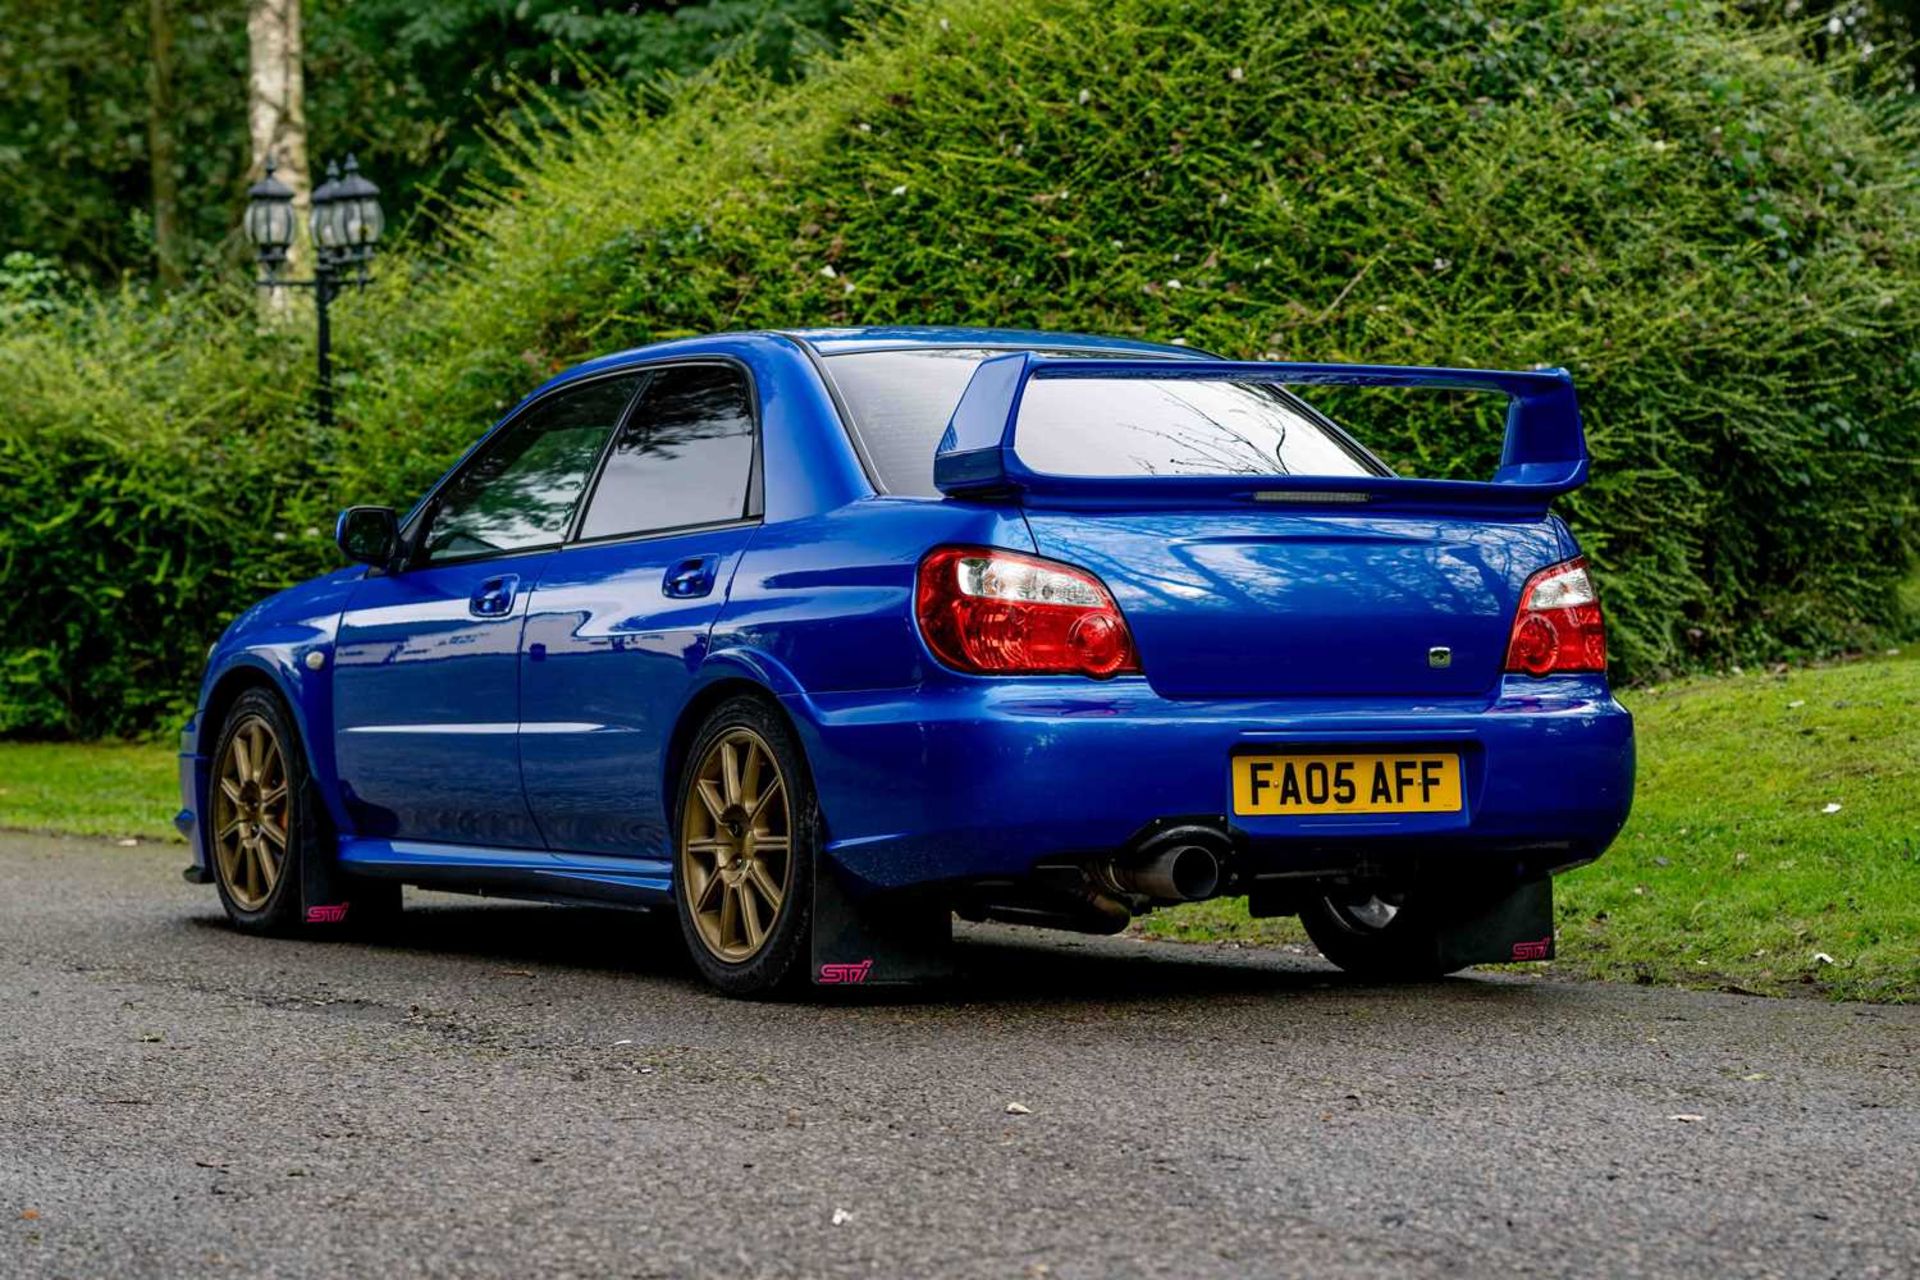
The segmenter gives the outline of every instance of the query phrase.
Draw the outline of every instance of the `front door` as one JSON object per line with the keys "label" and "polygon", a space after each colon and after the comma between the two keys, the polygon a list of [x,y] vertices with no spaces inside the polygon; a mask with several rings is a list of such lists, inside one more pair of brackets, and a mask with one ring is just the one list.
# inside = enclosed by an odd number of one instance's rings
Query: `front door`
{"label": "front door", "polygon": [[534,589],[523,639],[520,747],[528,801],[550,848],[555,851],[665,858],[669,797],[662,779],[662,752],[690,691],[736,566],[757,525],[756,434],[751,391],[743,369],[717,361],[659,367],[610,449],[580,524],[579,540],[551,558]]}
{"label": "front door", "polygon": [[542,841],[525,802],[518,751],[519,657],[528,599],[569,529],[597,460],[640,381],[628,374],[562,388],[536,401],[487,440],[437,492],[408,536],[410,558],[398,573],[371,572],[354,593],[341,620],[333,672],[336,758],[345,801],[356,835],[498,847],[541,847]]}

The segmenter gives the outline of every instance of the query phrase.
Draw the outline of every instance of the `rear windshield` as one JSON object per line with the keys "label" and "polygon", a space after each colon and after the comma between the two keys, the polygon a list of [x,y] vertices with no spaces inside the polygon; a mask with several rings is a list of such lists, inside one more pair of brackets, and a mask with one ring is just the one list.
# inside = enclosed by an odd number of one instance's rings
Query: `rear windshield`
{"label": "rear windshield", "polygon": [[[1157,379],[1038,379],[1027,386],[1018,427],[1019,453],[1030,467],[1044,473],[1081,476],[1209,475],[1377,475],[1362,452],[1320,423],[1286,391],[1268,384]],[[933,453],[977,365],[1006,350],[954,348],[854,353],[828,357],[825,362],[872,467],[888,492],[938,497],[933,480]],[[1045,354],[1108,355],[1113,353],[1077,351]]]}
{"label": "rear windshield", "polygon": [[1378,474],[1357,449],[1319,423],[1281,388],[1269,383],[1187,379],[1039,377],[1029,382],[1022,398],[1016,433],[1018,455],[1032,470],[1045,474],[1094,477],[1277,475],[1356,476]]}

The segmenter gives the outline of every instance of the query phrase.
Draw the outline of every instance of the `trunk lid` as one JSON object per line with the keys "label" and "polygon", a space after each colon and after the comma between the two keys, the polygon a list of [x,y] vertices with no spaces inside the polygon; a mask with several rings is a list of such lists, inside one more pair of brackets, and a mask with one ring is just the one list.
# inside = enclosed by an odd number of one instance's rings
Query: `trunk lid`
{"label": "trunk lid", "polygon": [[[1017,352],[978,364],[935,452],[934,483],[948,496],[1020,502],[1040,553],[1099,574],[1129,624],[1146,678],[1161,695],[1177,698],[1352,697],[1439,698],[1488,695],[1499,681],[1519,597],[1530,574],[1571,554],[1549,504],[1586,481],[1588,460],[1577,397],[1565,370],[1522,371],[1212,360],[1062,359]],[[1290,389],[1298,386],[1355,386],[1485,392],[1506,398],[1505,433],[1499,466],[1490,482],[1398,477]]]}
{"label": "trunk lid", "polygon": [[1455,697],[1490,694],[1498,683],[1520,592],[1530,573],[1566,555],[1557,527],[1549,517],[1490,519],[1418,514],[1219,509],[1051,510],[1028,506],[1026,515],[1040,554],[1087,568],[1106,582],[1132,631],[1148,682],[1167,698],[1304,697]]}

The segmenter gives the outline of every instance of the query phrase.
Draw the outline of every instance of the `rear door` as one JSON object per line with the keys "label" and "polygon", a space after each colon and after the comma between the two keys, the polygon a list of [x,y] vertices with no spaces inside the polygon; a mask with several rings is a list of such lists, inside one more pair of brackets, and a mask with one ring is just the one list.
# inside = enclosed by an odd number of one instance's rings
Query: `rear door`
{"label": "rear door", "polygon": [[549,846],[557,851],[664,858],[668,799],[661,787],[666,739],[687,699],[735,568],[760,519],[754,391],[744,368],[727,361],[667,365],[656,370],[607,454],[573,543],[546,564],[530,603],[521,670],[521,754],[529,803]]}
{"label": "rear door", "polygon": [[[1520,587],[1530,572],[1556,559],[1557,531],[1541,514],[1491,518],[1436,511],[1368,511],[1365,494],[1318,495],[1307,501],[1219,500],[1191,508],[1101,501],[1099,485],[1089,484],[1068,510],[1029,500],[1028,520],[1040,552],[1091,569],[1106,582],[1132,629],[1148,682],[1168,698],[1484,695],[1496,687]],[[1054,475],[1114,478],[1114,491],[1138,492],[1141,477],[1220,476],[1381,476],[1383,466],[1276,386],[1251,383],[1136,379],[1033,380],[1019,406],[1019,455],[1033,470]]]}
{"label": "rear door", "polygon": [[530,595],[564,537],[601,452],[639,382],[630,375],[596,380],[550,393],[489,439],[439,491],[422,518],[411,563],[399,573],[371,572],[357,587],[340,622],[333,676],[336,757],[346,803],[359,835],[488,846],[539,848],[542,842],[524,801],[518,747],[520,641]]}

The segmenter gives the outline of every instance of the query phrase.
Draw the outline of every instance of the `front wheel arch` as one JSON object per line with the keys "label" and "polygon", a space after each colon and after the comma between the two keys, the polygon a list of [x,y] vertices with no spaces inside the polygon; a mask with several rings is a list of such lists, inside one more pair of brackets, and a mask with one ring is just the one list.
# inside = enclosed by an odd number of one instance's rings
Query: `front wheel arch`
{"label": "front wheel arch", "polygon": [[[197,749],[203,755],[211,756],[217,746],[227,715],[236,701],[249,689],[263,689],[278,700],[297,732],[301,733],[304,748],[304,731],[293,711],[292,702],[270,673],[260,667],[241,662],[222,674],[210,692],[200,714]],[[313,759],[310,749],[307,758]]]}

